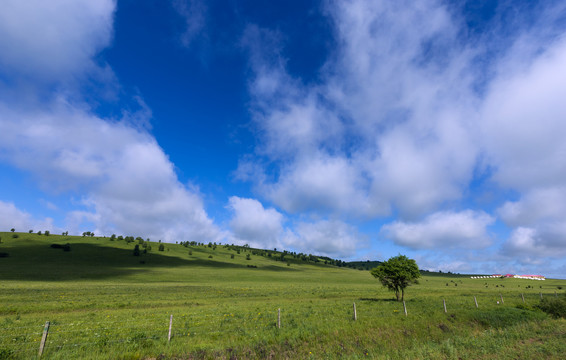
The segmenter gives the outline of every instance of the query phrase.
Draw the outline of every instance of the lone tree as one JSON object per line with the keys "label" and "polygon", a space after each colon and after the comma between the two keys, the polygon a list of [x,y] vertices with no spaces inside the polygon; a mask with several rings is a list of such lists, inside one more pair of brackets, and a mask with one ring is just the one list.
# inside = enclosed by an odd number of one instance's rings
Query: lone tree
{"label": "lone tree", "polygon": [[417,279],[420,277],[420,272],[415,260],[410,259],[403,255],[398,255],[382,263],[377,267],[371,270],[371,274],[379,280],[383,286],[387,287],[389,290],[394,291],[398,302],[404,300],[404,291],[406,287],[414,283],[418,283]]}

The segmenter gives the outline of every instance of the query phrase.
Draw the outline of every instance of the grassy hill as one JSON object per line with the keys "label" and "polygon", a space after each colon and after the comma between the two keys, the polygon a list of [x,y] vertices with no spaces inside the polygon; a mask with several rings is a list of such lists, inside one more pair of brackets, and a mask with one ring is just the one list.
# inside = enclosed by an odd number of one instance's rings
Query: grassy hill
{"label": "grassy hill", "polygon": [[[17,233],[1,233],[0,263],[0,358],[30,359],[36,357],[45,322],[51,322],[44,358],[120,359],[269,358],[475,358],[561,358],[566,350],[566,322],[562,319],[554,319],[535,308],[541,297],[552,298],[563,295],[566,284],[564,280],[533,281],[514,279],[476,279],[444,275],[431,276],[425,273],[419,284],[406,289],[406,317],[403,306],[366,271],[331,265],[332,259],[267,250],[217,245],[163,244],[163,252],[157,242],[114,240],[105,238]],[[173,314],[172,337],[168,342],[169,319]],[[134,256],[135,244],[140,248],[140,256]],[[281,328],[276,326],[280,308]],[[358,319],[353,320],[354,302]],[[443,299],[448,307],[444,313]]]}

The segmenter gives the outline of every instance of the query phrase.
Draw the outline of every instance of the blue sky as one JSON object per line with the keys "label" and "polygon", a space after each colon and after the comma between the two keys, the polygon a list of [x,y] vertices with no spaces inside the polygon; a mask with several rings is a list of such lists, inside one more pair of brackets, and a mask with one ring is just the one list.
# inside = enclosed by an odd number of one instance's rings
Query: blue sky
{"label": "blue sky", "polygon": [[6,1],[0,5],[0,228],[58,232],[132,235],[164,240],[234,243],[327,255],[346,260],[381,260],[402,253],[415,258],[423,269],[473,273],[537,273],[557,277],[566,277],[566,101],[566,4],[561,1],[298,1],[104,0]]}

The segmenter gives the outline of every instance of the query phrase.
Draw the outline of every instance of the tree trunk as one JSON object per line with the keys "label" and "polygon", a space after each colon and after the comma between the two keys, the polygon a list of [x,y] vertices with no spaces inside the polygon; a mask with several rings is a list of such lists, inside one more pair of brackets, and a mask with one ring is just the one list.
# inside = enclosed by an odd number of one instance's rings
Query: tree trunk
{"label": "tree trunk", "polygon": [[404,289],[401,289],[401,295],[402,293],[401,300],[402,301],[404,301]]}

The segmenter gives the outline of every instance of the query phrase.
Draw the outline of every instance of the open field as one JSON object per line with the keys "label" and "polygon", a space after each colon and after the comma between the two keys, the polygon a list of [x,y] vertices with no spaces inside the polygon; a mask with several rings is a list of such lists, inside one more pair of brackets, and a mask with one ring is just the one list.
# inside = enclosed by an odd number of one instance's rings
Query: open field
{"label": "open field", "polygon": [[[566,319],[554,319],[533,308],[543,297],[565,296],[566,280],[475,279],[456,277],[426,275],[406,292],[407,317],[401,303],[394,301],[394,294],[385,290],[368,272],[303,261],[287,255],[285,261],[276,261],[280,253],[273,252],[271,256],[250,255],[251,249],[241,252],[221,246],[215,247],[165,244],[165,251],[158,251],[158,243],[151,242],[152,251],[133,257],[134,242],[111,241],[107,238],[96,238],[15,233],[1,233],[0,252],[9,256],[0,258],[0,358],[30,359],[37,357],[44,324],[49,321],[50,327],[43,358],[54,359],[235,358],[282,358],[471,359],[562,358],[566,352]],[[70,244],[70,251],[50,247],[50,244]],[[172,338],[167,342],[170,315],[173,315]],[[281,309],[281,328],[277,327],[277,309]],[[353,303],[357,309],[357,321],[353,320]],[[443,298],[448,309],[444,313]]]}

